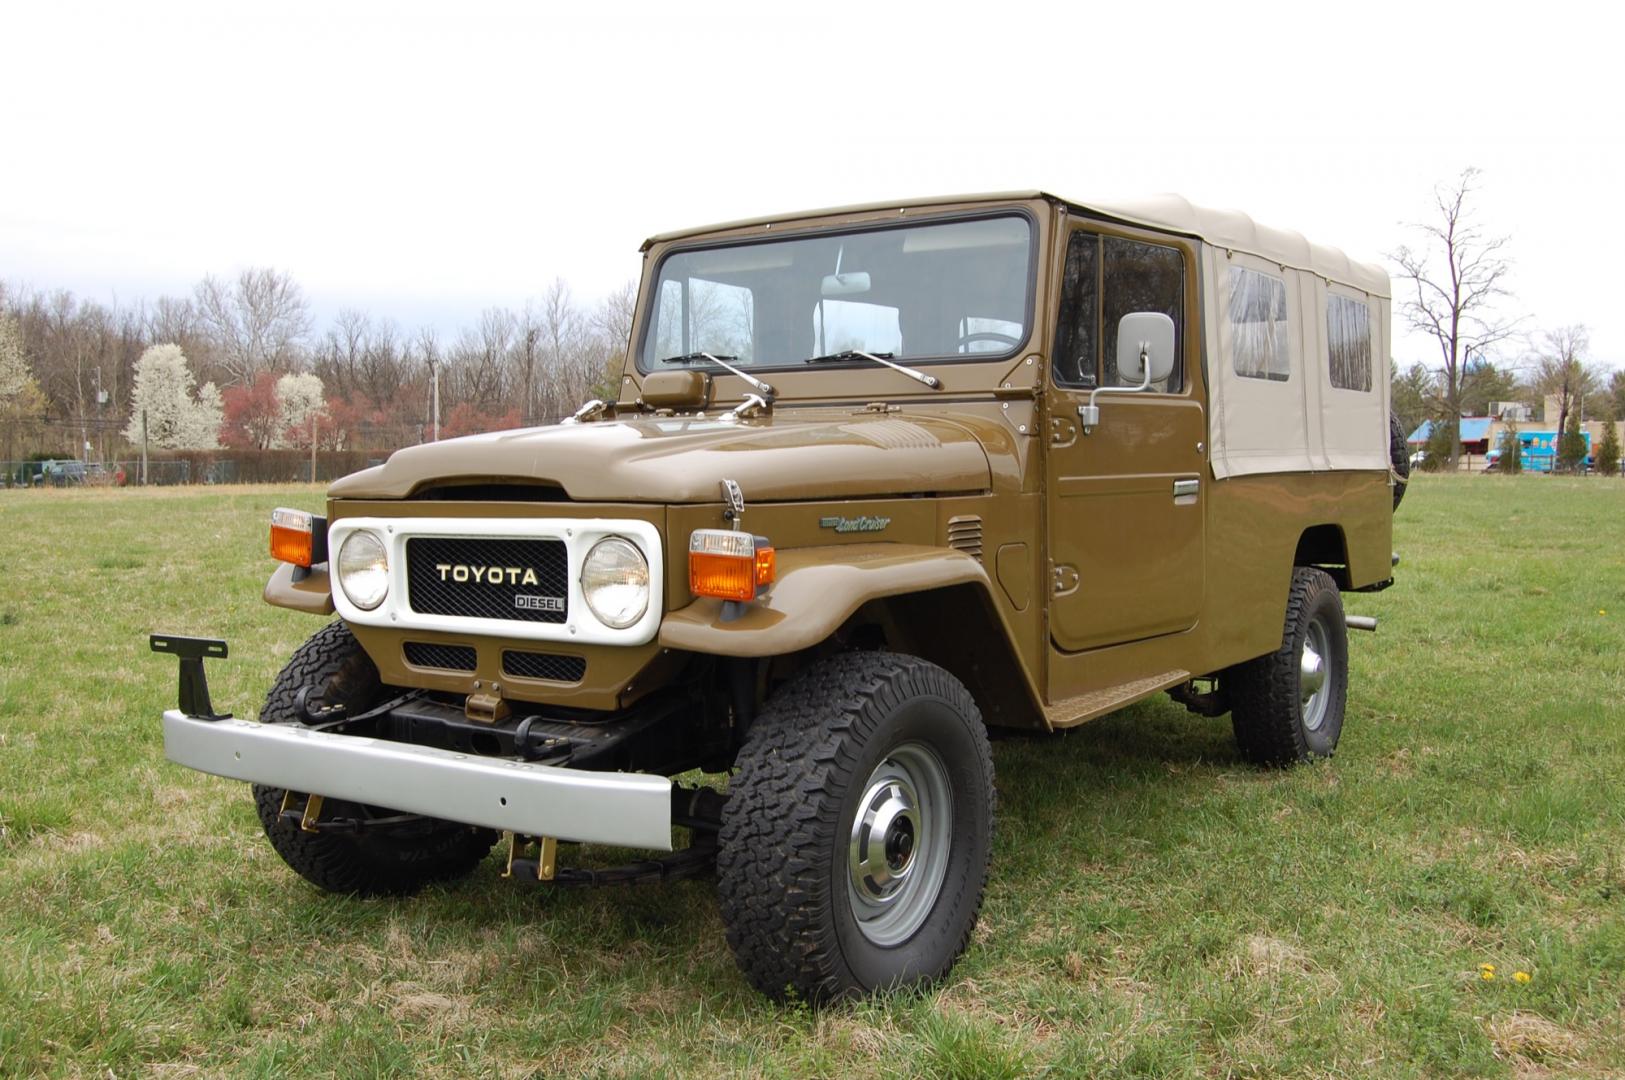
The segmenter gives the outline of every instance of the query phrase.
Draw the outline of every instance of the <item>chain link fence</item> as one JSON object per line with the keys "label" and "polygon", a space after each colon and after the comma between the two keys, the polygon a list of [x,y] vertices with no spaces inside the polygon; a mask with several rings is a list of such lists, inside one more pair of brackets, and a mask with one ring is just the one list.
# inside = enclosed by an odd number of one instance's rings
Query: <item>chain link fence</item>
{"label": "chain link fence", "polygon": [[383,461],[385,455],[375,451],[348,451],[318,452],[314,467],[308,451],[200,451],[196,452],[167,452],[149,457],[144,470],[139,457],[87,463],[76,459],[0,460],[0,488],[38,488],[88,486],[163,486],[209,484],[327,482]]}

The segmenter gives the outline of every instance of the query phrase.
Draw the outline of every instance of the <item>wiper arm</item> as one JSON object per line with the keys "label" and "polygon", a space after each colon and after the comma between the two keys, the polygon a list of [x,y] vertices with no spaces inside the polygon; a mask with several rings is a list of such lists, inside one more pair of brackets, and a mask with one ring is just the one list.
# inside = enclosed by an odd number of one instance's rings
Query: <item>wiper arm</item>
{"label": "wiper arm", "polygon": [[847,349],[833,354],[808,358],[803,362],[810,364],[841,361],[860,358],[869,360],[900,372],[933,389],[941,389],[942,383],[937,377],[892,361],[893,353],[871,353],[860,350]]}
{"label": "wiper arm", "polygon": [[728,362],[735,361],[739,358],[733,355],[719,356],[704,352],[695,352],[661,359],[658,363],[665,364],[689,364],[703,361],[713,363],[742,379],[771,401],[775,394],[774,388],[769,384],[756,378]]}

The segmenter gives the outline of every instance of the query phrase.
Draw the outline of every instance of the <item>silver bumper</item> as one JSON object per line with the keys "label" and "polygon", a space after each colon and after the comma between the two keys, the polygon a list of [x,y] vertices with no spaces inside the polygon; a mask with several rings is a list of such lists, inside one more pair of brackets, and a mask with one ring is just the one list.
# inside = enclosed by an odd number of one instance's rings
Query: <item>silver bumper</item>
{"label": "silver bumper", "polygon": [[671,782],[664,777],[626,773],[604,773],[486,758],[434,748],[230,719],[207,722],[170,709],[162,716],[166,757],[178,764],[218,776],[348,800],[521,834],[659,850],[671,850]]}

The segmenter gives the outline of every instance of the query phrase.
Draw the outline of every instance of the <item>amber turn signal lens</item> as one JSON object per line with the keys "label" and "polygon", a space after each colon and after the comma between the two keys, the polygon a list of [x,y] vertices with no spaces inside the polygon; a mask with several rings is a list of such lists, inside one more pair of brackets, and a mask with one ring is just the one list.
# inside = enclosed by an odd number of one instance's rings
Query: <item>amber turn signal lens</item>
{"label": "amber turn signal lens", "polygon": [[773,582],[776,567],[774,550],[765,538],[742,532],[706,529],[691,533],[689,564],[691,593],[725,600],[746,601],[754,599],[761,590]]}
{"label": "amber turn signal lens", "polygon": [[[315,564],[317,551],[316,527],[319,521],[325,531],[325,521],[306,512],[283,508],[273,510],[270,533],[270,553],[274,559],[307,569]],[[320,546],[325,547],[325,535]]]}

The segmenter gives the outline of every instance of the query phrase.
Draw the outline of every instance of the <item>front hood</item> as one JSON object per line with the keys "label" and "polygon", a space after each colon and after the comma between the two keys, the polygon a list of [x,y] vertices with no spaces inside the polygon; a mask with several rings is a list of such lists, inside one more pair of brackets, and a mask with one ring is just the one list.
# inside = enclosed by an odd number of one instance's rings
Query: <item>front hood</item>
{"label": "front hood", "polygon": [[399,450],[384,464],[338,480],[328,490],[332,498],[381,499],[404,498],[429,485],[480,482],[556,485],[577,501],[688,503],[719,501],[719,480],[733,478],[750,500],[790,500],[986,490],[990,485],[989,459],[969,427],[941,417],[852,416],[798,419],[782,414],[738,423],[687,417],[616,420],[526,429],[466,437]]}

